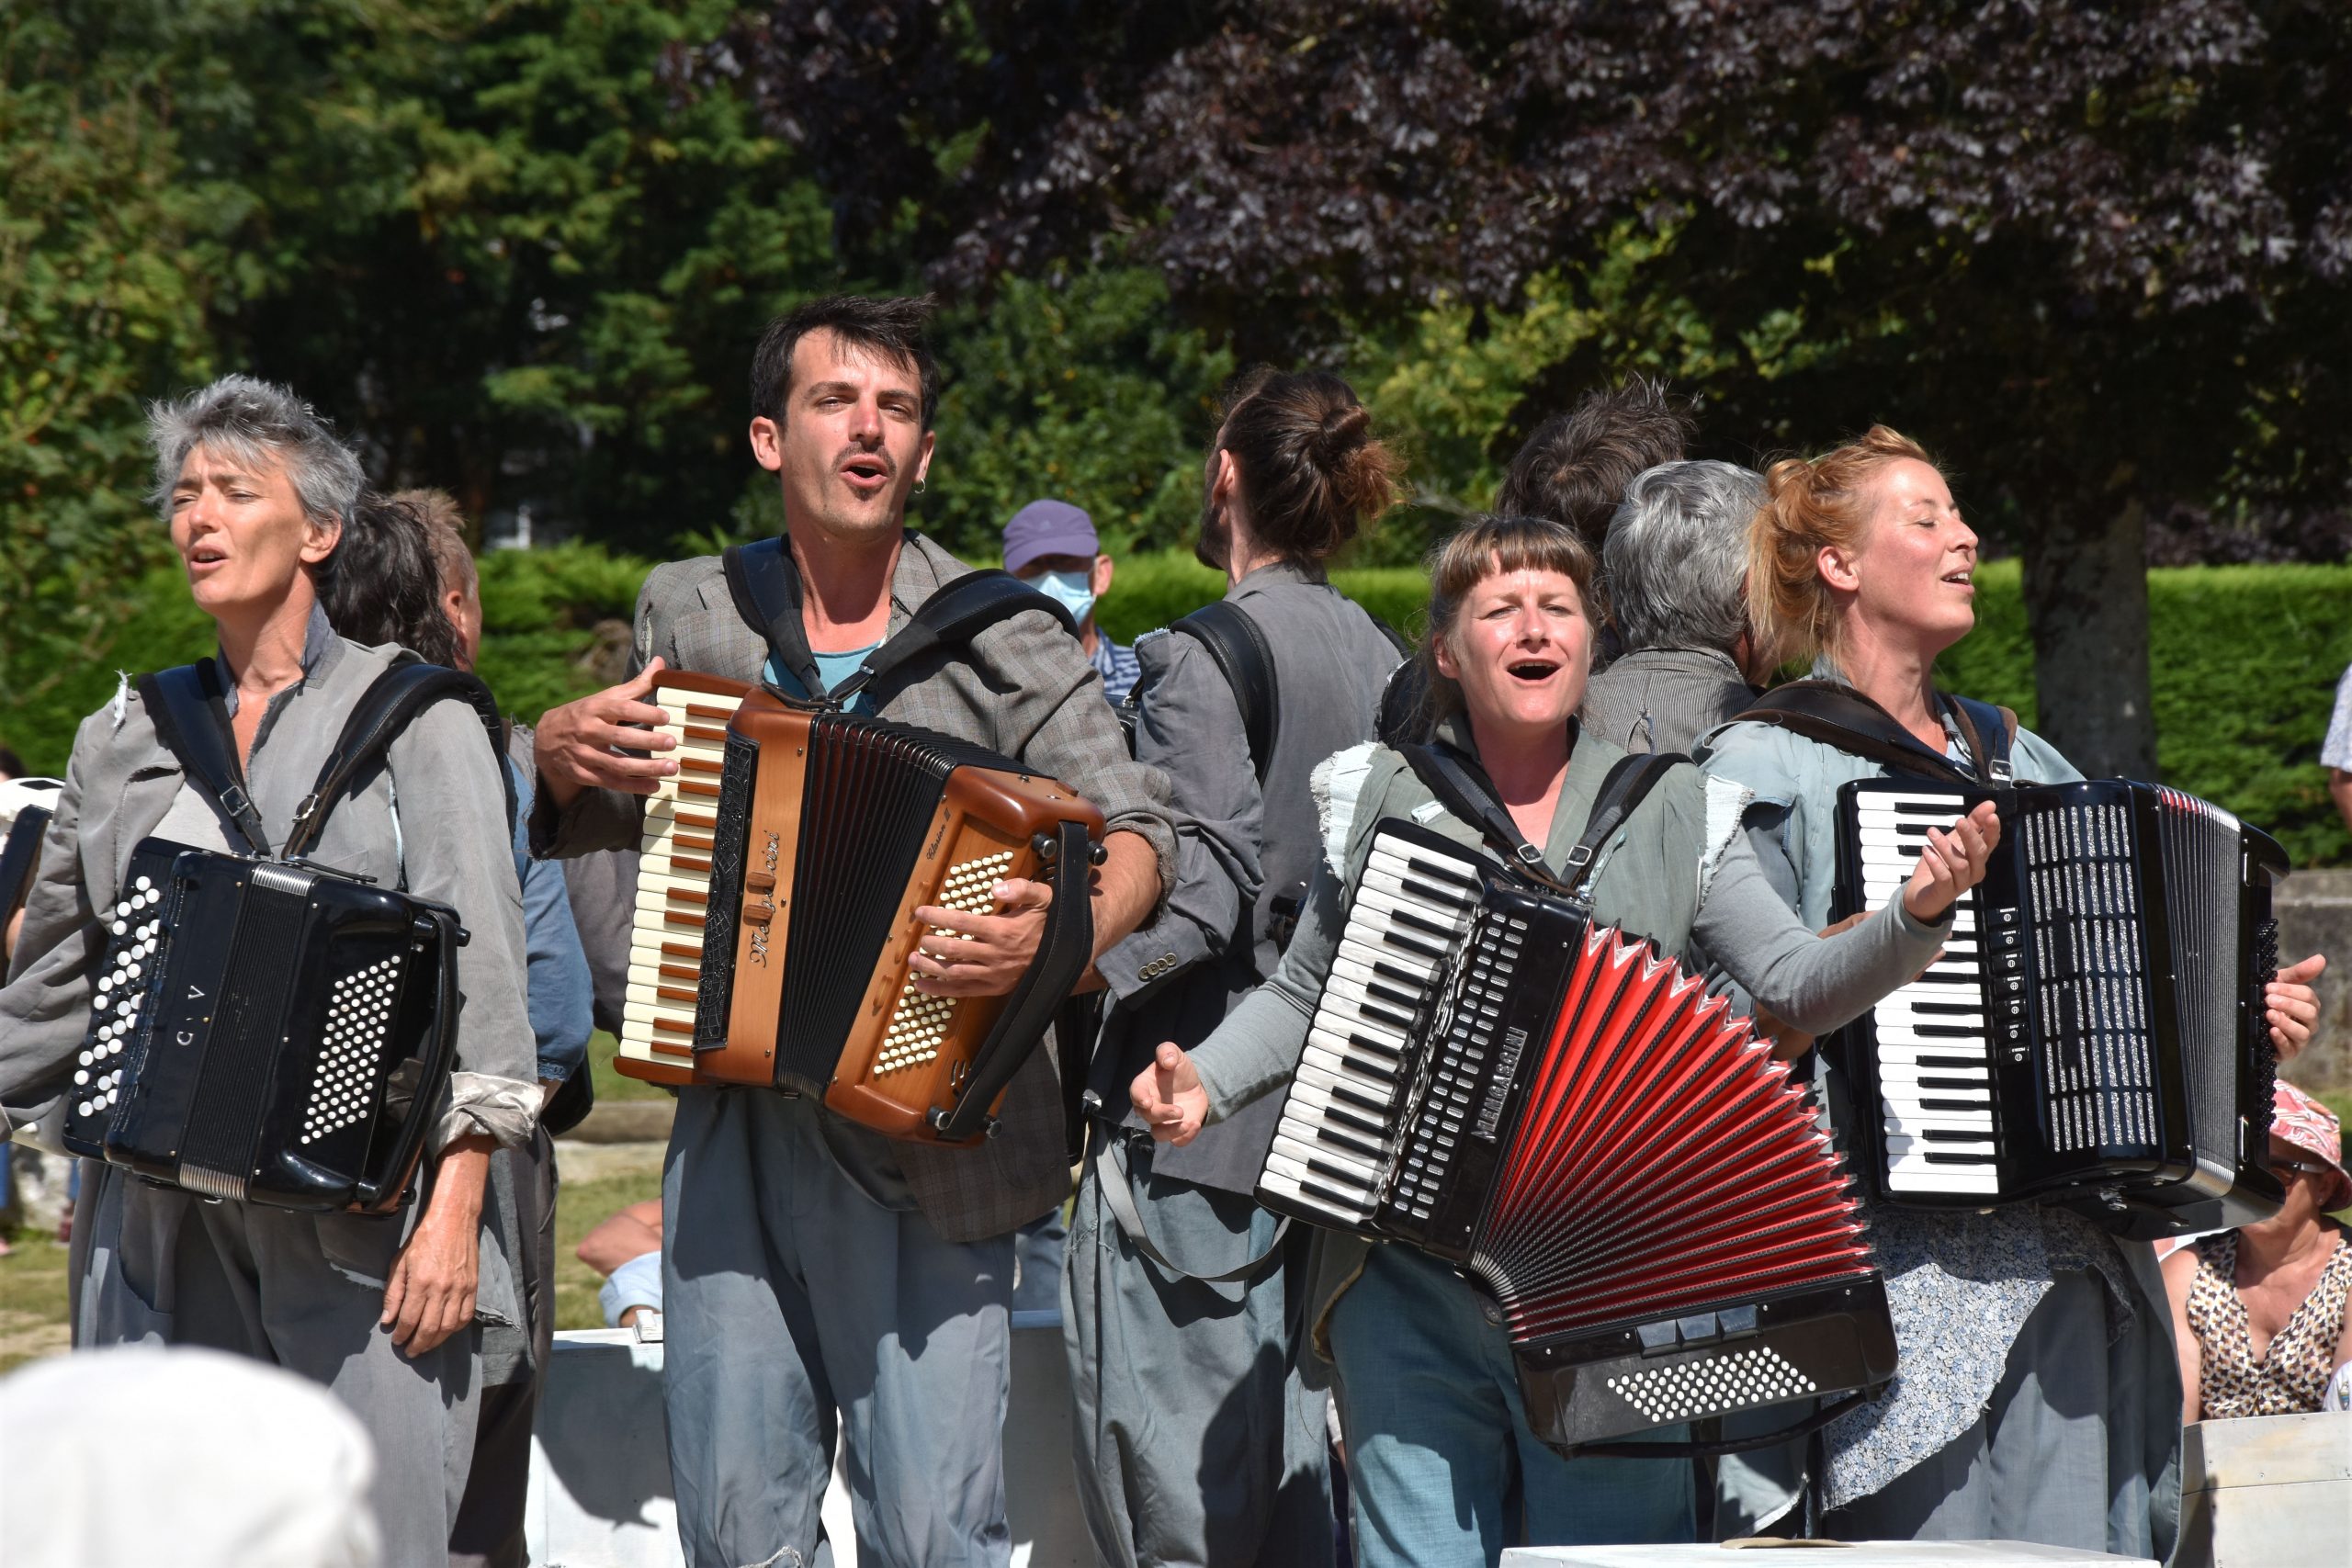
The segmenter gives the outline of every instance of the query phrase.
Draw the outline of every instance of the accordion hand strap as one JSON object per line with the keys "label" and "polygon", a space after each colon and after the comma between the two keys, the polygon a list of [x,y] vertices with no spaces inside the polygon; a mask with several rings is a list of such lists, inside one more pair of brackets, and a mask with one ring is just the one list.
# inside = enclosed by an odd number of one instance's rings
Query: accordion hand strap
{"label": "accordion hand strap", "polygon": [[208,660],[141,676],[135,685],[160,740],[220,818],[233,850],[240,840],[247,852],[265,859],[273,853],[259,811],[247,794],[231,739],[232,734],[220,679],[215,661]]}
{"label": "accordion hand strap", "polygon": [[316,845],[328,816],[363,770],[379,759],[416,715],[435,702],[454,696],[470,704],[482,725],[504,794],[510,837],[517,809],[514,787],[501,741],[503,725],[490,692],[476,676],[410,658],[396,663],[377,677],[354,707],[307,796],[298,807],[284,852],[288,861],[305,855]]}
{"label": "accordion hand strap", "polygon": [[1039,948],[989,1033],[975,1054],[961,1094],[952,1112],[933,1111],[933,1129],[945,1143],[968,1139],[989,1130],[989,1107],[1017,1073],[1091,961],[1094,931],[1091,901],[1091,839],[1084,823],[1064,819],[1055,832],[1052,874],[1054,891]]}

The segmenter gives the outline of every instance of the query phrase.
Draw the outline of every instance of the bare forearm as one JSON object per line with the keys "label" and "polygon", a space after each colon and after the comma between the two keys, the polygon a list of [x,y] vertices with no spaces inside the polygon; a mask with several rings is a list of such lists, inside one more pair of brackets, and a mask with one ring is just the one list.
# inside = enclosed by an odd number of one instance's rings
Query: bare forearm
{"label": "bare forearm", "polygon": [[483,1203],[491,1153],[495,1145],[491,1138],[477,1134],[452,1140],[438,1156],[432,1191],[420,1224],[469,1228],[478,1224]]}
{"label": "bare forearm", "polygon": [[1149,840],[1136,832],[1113,832],[1104,840],[1105,861],[1097,873],[1092,896],[1094,953],[1098,956],[1138,928],[1157,906],[1161,892],[1158,858]]}
{"label": "bare forearm", "polygon": [[2340,817],[2346,824],[2348,830],[2352,830],[2352,773],[2339,769],[2330,769],[2327,788]]}

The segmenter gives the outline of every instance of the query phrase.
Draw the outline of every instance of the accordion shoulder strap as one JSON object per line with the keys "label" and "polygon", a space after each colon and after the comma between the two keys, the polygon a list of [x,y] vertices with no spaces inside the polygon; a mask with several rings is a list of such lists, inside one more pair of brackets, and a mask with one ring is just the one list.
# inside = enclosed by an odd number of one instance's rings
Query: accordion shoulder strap
{"label": "accordion shoulder strap", "polygon": [[[1968,771],[1924,745],[1880,705],[1842,682],[1809,679],[1788,683],[1770,691],[1731,722],[1764,722],[1910,775],[1964,784],[1978,782]],[[1998,750],[1989,754],[1983,749],[1965,699],[1949,699],[1960,716],[1963,737],[1971,741],[1973,754],[2006,771],[2008,731],[2005,719],[1991,726]],[[1987,705],[1972,705],[1986,712],[1998,714]]]}
{"label": "accordion shoulder strap", "polygon": [[220,818],[232,847],[241,840],[248,852],[266,858],[273,853],[260,813],[247,793],[231,739],[232,733],[220,673],[209,659],[141,676],[135,685],[160,740]]}
{"label": "accordion shoulder strap", "polygon": [[1545,864],[1540,849],[1527,841],[1480,768],[1442,742],[1396,747],[1417,775],[1452,812],[1480,827],[1489,840],[1525,874],[1559,891],[1575,894],[1589,874],[1597,853],[1666,773],[1689,759],[1678,752],[1627,755],[1612,766],[1597,794],[1583,833],[1568,855],[1564,874],[1554,874]]}
{"label": "accordion shoulder strap", "polygon": [[330,813],[363,769],[380,758],[415,716],[433,704],[451,696],[468,702],[481,721],[503,789],[510,836],[517,809],[514,784],[501,740],[503,724],[491,694],[478,677],[444,667],[426,664],[409,656],[380,673],[356,704],[308,795],[298,808],[284,852],[288,860],[303,856],[314,847]]}
{"label": "accordion shoulder strap", "polygon": [[889,671],[936,648],[966,646],[984,629],[1024,611],[1046,609],[1075,637],[1076,627],[1065,607],[999,569],[975,571],[950,581],[927,598],[906,625],[877,647],[860,668],[828,694],[824,690],[805,635],[798,575],[781,536],[728,547],[722,558],[723,572],[739,615],[765,640],[777,660],[810,694],[837,706]]}

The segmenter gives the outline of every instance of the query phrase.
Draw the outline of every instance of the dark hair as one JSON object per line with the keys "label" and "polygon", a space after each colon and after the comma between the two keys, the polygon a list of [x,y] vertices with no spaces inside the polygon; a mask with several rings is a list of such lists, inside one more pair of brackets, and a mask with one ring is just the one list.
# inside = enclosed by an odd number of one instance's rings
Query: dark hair
{"label": "dark hair", "polygon": [[1430,585],[1430,599],[1416,657],[1421,685],[1420,736],[1464,706],[1459,684],[1440,672],[1435,658],[1438,643],[1452,635],[1469,593],[1489,577],[1523,571],[1552,571],[1568,577],[1577,588],[1587,621],[1596,633],[1606,616],[1592,551],[1572,528],[1553,520],[1523,515],[1473,515],[1429,551],[1423,562]]}
{"label": "dark hair", "polygon": [[922,402],[922,427],[927,431],[933,424],[939,396],[938,368],[923,335],[936,307],[932,296],[880,297],[844,294],[827,297],[805,303],[771,321],[761,335],[752,361],[751,393],[752,415],[785,423],[794,352],[801,337],[827,330],[843,343],[913,367],[918,373]]}
{"label": "dark hair", "polygon": [[1688,400],[1672,396],[1663,382],[1634,376],[1617,387],[1589,391],[1569,411],[1543,422],[1514,457],[1496,498],[1496,513],[1546,518],[1571,526],[1597,556],[1612,516],[1634,477],[1652,468],[1682,459],[1697,428]]}
{"label": "dark hair", "polygon": [[462,668],[458,634],[442,604],[442,576],[423,513],[412,503],[373,491],[363,492],[336,552],[337,570],[322,589],[320,601],[330,624],[338,634],[365,645],[401,644],[430,663]]}
{"label": "dark hair", "polygon": [[27,776],[27,765],[19,755],[5,745],[0,745],[0,779],[13,779]]}
{"label": "dark hair", "polygon": [[1261,367],[1236,384],[1226,403],[1215,446],[1235,458],[1245,494],[1250,532],[1258,543],[1291,561],[1318,564],[1351,540],[1397,500],[1402,460],[1370,431],[1370,414],[1345,380],[1328,372],[1282,373]]}

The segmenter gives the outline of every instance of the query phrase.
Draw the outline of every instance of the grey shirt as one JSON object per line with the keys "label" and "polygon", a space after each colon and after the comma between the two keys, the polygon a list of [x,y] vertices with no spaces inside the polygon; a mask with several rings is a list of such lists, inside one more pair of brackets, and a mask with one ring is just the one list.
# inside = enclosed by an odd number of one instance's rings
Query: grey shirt
{"label": "grey shirt", "polygon": [[[1175,885],[1175,847],[1165,774],[1131,760],[1093,664],[1058,620],[1043,609],[1017,615],[981,632],[967,649],[941,649],[900,666],[864,690],[879,716],[977,742],[1069,784],[1102,810],[1109,831],[1136,833],[1152,846],[1159,868],[1161,895]],[[824,1134],[861,1173],[878,1184],[902,1180],[928,1219],[950,1240],[972,1240],[1003,1233],[1043,1213],[1068,1196],[1069,1179],[1055,1052],[1046,1046],[1027,1059],[1006,1094],[997,1135],[972,1149],[886,1141],[826,1112]],[[660,655],[667,666],[749,682],[759,681],[770,649],[736,610],[718,556],[658,566],[647,580],[637,604],[634,669]],[[643,797],[616,791],[585,791],[559,813],[544,789],[532,828],[535,853],[560,856],[639,845]],[[889,629],[894,634],[937,588],[972,570],[940,547],[910,531],[892,578]]]}
{"label": "grey shirt", "polygon": [[[533,1036],[524,997],[525,949],[519,891],[506,824],[502,761],[468,705],[447,700],[422,712],[390,745],[386,760],[333,810],[314,853],[316,862],[453,906],[471,938],[457,957],[463,998],[457,1073],[431,1145],[476,1131],[511,1146],[528,1138],[538,1107]],[[135,846],[171,817],[178,840],[200,849],[225,850],[225,833],[159,739],[138,695],[126,681],[114,700],[80,726],[6,988],[0,990],[0,1109],[13,1123],[38,1118],[61,1096],[88,1021],[93,976],[106,938],[95,910],[111,902]],[[246,783],[273,845],[285,842],[294,816],[358,697],[401,649],[365,648],[336,636],[314,615],[305,647],[302,680],[272,697],[245,765]]]}
{"label": "grey shirt", "polygon": [[1587,729],[1632,753],[1689,753],[1699,738],[1749,708],[1756,695],[1729,655],[1714,649],[1646,649],[1625,654],[1592,677],[1580,714]]}
{"label": "grey shirt", "polygon": [[[1096,1052],[1092,1085],[1107,1107],[1128,1107],[1125,1086],[1164,1039],[1190,1047],[1204,1039],[1253,985],[1273,973],[1280,953],[1274,932],[1280,905],[1295,920],[1318,854],[1319,831],[1308,775],[1330,753],[1368,739],[1384,682],[1401,655],[1365,611],[1306,569],[1278,563],[1259,568],[1230,587],[1224,599],[1250,615],[1273,658],[1279,717],[1262,788],[1257,779],[1235,694],[1209,650],[1190,635],[1153,633],[1135,645],[1143,672],[1136,736],[1137,759],[1168,773],[1177,809],[1177,880],[1162,917],[1106,953],[1100,963],[1113,1005]],[[1155,1172],[1246,1194],[1254,1185],[1280,1107],[1268,1101],[1182,1148],[1158,1151]]]}

